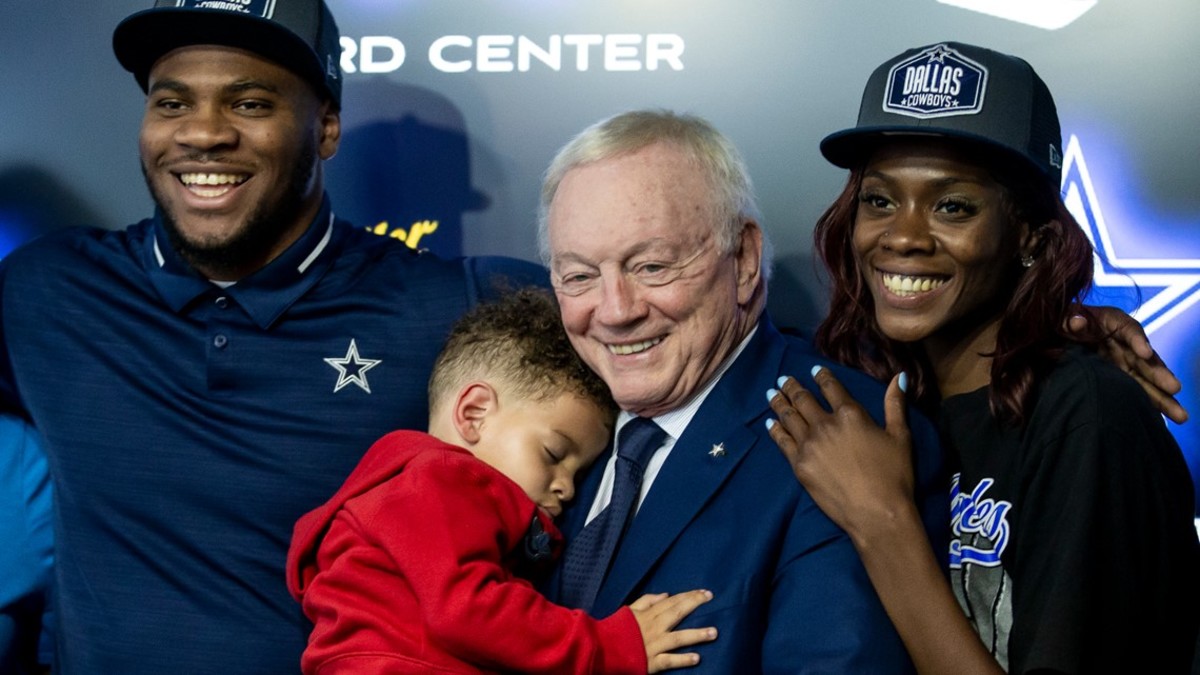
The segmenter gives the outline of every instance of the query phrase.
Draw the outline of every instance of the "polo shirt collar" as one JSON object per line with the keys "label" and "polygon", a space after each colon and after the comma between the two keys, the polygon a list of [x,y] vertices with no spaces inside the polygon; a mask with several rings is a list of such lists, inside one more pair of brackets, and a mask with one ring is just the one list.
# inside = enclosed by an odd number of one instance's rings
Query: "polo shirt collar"
{"label": "polo shirt collar", "polygon": [[[301,237],[266,266],[221,291],[240,305],[260,328],[267,329],[318,281],[334,259],[336,244],[340,244],[329,200],[325,195],[317,215]],[[149,276],[159,294],[173,311],[180,312],[198,297],[215,289],[217,285],[198,274],[172,247],[162,222],[161,212],[156,210],[151,237],[147,238],[145,256]]]}

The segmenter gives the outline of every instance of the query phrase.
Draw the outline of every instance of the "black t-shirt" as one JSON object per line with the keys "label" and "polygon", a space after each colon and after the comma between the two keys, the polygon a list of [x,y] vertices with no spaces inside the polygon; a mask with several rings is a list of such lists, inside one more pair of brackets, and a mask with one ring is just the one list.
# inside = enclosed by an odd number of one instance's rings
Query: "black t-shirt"
{"label": "black t-shirt", "polygon": [[956,596],[985,644],[1011,674],[1046,669],[1067,673],[1188,673],[1200,618],[1200,548],[1193,522],[1194,490],[1181,451],[1143,391],[1131,378],[1092,354],[1077,348],[1069,350],[1041,386],[1025,428],[1004,427],[990,415],[986,388],[944,400],[940,423],[945,445],[961,462],[952,493],[951,579]]}

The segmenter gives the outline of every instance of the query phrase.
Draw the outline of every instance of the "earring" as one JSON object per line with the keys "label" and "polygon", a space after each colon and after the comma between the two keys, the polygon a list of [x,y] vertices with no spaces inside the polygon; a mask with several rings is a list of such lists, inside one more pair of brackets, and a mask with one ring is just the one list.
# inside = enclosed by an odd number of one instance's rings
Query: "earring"
{"label": "earring", "polygon": [[1025,268],[1030,268],[1033,266],[1035,258],[1031,255],[1025,255],[1020,257],[1020,264]]}

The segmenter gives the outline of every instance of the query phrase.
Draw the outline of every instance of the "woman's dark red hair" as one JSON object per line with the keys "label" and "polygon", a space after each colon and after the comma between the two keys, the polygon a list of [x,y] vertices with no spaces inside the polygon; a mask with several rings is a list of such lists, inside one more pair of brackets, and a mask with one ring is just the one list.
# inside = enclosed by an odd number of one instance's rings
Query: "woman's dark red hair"
{"label": "woman's dark red hair", "polygon": [[[982,163],[1005,189],[1009,215],[1014,223],[1028,222],[1031,230],[1041,227],[1044,232],[1032,266],[1020,273],[1001,319],[991,370],[989,400],[993,416],[1007,424],[1023,425],[1038,381],[1052,368],[1067,341],[1095,343],[1100,341],[1097,325],[1081,300],[1092,284],[1093,249],[1083,230],[1065,207],[1056,188],[1040,174],[1019,161],[993,152],[971,154],[988,160]],[[829,272],[831,291],[829,312],[815,333],[817,346],[833,359],[858,368],[885,382],[902,370],[909,375],[909,395],[925,408],[935,407],[939,399],[933,373],[919,346],[892,340],[882,333],[875,319],[873,300],[853,248],[852,237],[864,170],[863,166],[853,169],[842,192],[817,223],[814,234],[815,248]],[[1084,315],[1090,325],[1083,334],[1067,333],[1066,322],[1072,315]]]}

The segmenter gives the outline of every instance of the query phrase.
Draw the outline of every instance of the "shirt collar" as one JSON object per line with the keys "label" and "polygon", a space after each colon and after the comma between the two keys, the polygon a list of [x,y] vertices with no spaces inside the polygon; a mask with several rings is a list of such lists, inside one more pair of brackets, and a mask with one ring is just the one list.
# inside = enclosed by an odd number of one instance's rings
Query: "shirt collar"
{"label": "shirt collar", "polygon": [[[259,327],[266,329],[319,280],[334,258],[335,245],[340,243],[329,201],[326,195],[315,218],[300,238],[266,266],[222,290],[243,308]],[[173,311],[180,312],[199,296],[219,287],[201,276],[171,247],[160,212],[156,210],[152,237],[147,238],[145,256],[150,278],[160,295]]]}

